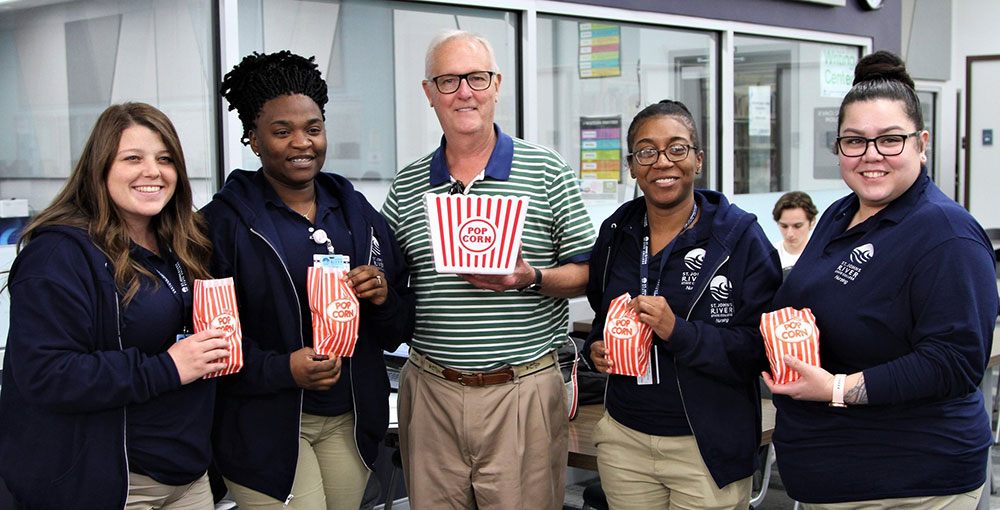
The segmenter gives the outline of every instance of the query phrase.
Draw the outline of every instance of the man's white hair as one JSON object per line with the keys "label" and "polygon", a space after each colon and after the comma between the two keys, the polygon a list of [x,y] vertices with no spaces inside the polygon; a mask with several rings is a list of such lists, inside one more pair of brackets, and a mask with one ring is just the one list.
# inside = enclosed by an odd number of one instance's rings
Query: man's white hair
{"label": "man's white hair", "polygon": [[466,39],[475,41],[482,45],[486,50],[489,58],[491,68],[490,71],[499,72],[494,51],[490,42],[484,37],[478,34],[463,30],[449,29],[441,32],[430,42],[425,59],[425,77],[428,79],[432,78],[431,73],[436,50],[443,44],[452,40],[459,39]]}

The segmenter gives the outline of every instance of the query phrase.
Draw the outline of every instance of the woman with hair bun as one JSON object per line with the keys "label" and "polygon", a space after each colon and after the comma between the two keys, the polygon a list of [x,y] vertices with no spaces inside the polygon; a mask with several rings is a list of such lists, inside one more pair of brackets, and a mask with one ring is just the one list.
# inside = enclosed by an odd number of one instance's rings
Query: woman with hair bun
{"label": "woman with hair bun", "polygon": [[982,393],[978,390],[990,352],[998,307],[993,251],[985,232],[970,214],[938,189],[924,167],[929,134],[924,128],[920,105],[903,62],[894,54],[882,51],[863,57],[856,67],[854,84],[840,106],[836,147],[842,177],[853,193],[832,204],[820,220],[796,267],[776,294],[773,307],[812,308],[820,333],[820,368],[787,356],[784,361],[803,377],[789,384],[775,385],[768,373],[762,374],[778,410],[773,438],[782,479],[790,496],[811,509],[971,509],[976,507],[986,478],[991,435]]}
{"label": "woman with hair bun", "polygon": [[[234,277],[243,333],[245,369],[219,382],[214,439],[216,463],[240,509],[356,510],[361,502],[367,481],[387,428],[389,384],[381,350],[394,350],[412,331],[414,298],[408,287],[408,269],[388,224],[346,178],[322,171],[327,145],[324,109],[328,88],[313,60],[282,50],[273,54],[249,54],[224,77],[221,92],[243,123],[242,141],[261,159],[259,171],[233,170],[223,188],[204,209],[214,243],[213,270],[217,277]],[[357,343],[352,357],[326,359],[313,350],[312,320],[307,291],[307,270],[319,256],[349,256],[347,281],[359,299]]]}

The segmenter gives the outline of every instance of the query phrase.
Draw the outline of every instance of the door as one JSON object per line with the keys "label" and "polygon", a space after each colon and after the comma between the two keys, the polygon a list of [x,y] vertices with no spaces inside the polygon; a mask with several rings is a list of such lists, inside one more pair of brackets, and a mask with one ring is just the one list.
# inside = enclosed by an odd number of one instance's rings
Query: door
{"label": "door", "polygon": [[966,139],[964,205],[990,234],[996,248],[1000,226],[1000,162],[1000,149],[995,138],[1000,134],[1000,103],[996,99],[995,89],[1000,80],[1000,55],[967,56],[966,75],[967,90],[966,101]]}

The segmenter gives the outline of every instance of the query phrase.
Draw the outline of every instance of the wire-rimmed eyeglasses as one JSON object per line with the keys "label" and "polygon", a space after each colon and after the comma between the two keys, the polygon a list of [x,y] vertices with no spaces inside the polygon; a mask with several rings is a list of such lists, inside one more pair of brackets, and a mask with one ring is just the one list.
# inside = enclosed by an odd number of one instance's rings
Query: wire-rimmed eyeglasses
{"label": "wire-rimmed eyeglasses", "polygon": [[633,158],[638,164],[646,166],[654,164],[658,160],[661,153],[665,154],[668,160],[672,162],[678,162],[683,160],[687,157],[690,150],[698,151],[698,147],[688,144],[673,144],[661,150],[650,147],[644,148],[627,155]]}
{"label": "wire-rimmed eyeglasses", "polygon": [[495,72],[491,71],[476,71],[465,74],[446,74],[440,75],[430,78],[435,84],[439,92],[443,94],[450,94],[456,92],[459,88],[463,78],[473,91],[481,91],[487,89],[491,84]]}
{"label": "wire-rimmed eyeglasses", "polygon": [[841,155],[849,157],[860,157],[866,154],[870,143],[874,143],[877,152],[883,156],[893,156],[901,154],[904,149],[906,140],[910,137],[920,133],[920,130],[907,134],[891,134],[881,135],[873,138],[869,138],[861,136],[841,136],[836,138],[837,147]]}

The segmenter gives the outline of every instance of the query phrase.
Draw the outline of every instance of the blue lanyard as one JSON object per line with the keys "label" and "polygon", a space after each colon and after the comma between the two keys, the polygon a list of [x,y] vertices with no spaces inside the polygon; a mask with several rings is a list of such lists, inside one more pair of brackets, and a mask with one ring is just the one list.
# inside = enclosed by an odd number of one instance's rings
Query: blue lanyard
{"label": "blue lanyard", "polygon": [[[643,223],[643,244],[640,261],[640,291],[641,295],[648,295],[648,263],[650,255],[650,232],[648,226],[648,214],[645,213]],[[658,294],[665,266],[668,259],[678,238],[691,226],[696,217],[698,209],[697,203],[695,202],[688,220],[679,232],[668,244],[661,253],[661,261],[657,281],[652,293],[653,297]]]}

